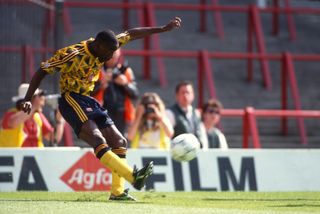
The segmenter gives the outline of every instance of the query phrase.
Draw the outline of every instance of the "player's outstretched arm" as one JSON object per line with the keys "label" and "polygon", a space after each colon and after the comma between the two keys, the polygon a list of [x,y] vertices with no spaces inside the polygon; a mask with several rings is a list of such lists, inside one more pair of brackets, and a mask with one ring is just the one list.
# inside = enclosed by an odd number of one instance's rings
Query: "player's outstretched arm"
{"label": "player's outstretched arm", "polygon": [[163,26],[151,27],[141,27],[133,28],[126,31],[130,34],[130,39],[131,41],[133,40],[140,39],[145,37],[156,33],[160,33],[170,31],[175,28],[179,28],[181,25],[181,19],[178,17],[173,18],[175,19],[170,20],[167,24]]}
{"label": "player's outstretched arm", "polygon": [[21,110],[25,112],[26,113],[30,114],[32,106],[31,102],[32,96],[33,98],[34,93],[39,86],[41,82],[46,75],[47,73],[43,70],[40,67],[36,73],[34,74],[31,81],[27,92],[25,96],[24,100],[21,104]]}

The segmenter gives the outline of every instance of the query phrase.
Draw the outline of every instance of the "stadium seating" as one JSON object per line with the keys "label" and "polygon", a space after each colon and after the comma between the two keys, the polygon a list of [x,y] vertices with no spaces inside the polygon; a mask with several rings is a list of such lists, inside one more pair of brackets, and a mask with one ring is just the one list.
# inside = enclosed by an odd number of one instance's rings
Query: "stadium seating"
{"label": "stadium seating", "polygon": [[[138,75],[138,79],[141,91],[155,91],[163,97],[167,105],[173,104],[174,84],[183,78],[192,80],[197,88],[197,102],[199,106],[207,97],[218,97],[226,108],[221,125],[228,139],[230,147],[260,147],[264,148],[275,147],[320,147],[319,141],[320,137],[318,129],[320,122],[317,110],[320,106],[317,88],[320,83],[317,77],[320,45],[317,41],[319,36],[320,4],[306,0],[275,1],[266,8],[258,8],[249,1],[243,1],[235,6],[233,1],[178,1],[122,1],[103,1],[65,0],[65,7],[61,19],[65,31],[64,44],[70,44],[94,35],[100,28],[109,27],[117,32],[121,32],[121,25],[125,28],[143,25],[155,25],[164,23],[172,16],[182,16],[184,27],[179,31],[157,36],[127,45],[123,52]],[[2,96],[1,113],[7,108],[17,85],[21,82],[29,81],[39,62],[53,52],[55,33],[54,20],[58,23],[58,18],[50,7],[55,1],[48,0],[45,5],[38,5],[34,3],[21,1],[0,1],[3,11],[8,8],[20,15],[16,18],[9,12],[1,13],[0,17],[15,23],[14,28],[8,28],[0,46],[1,66],[8,75],[0,81],[6,90],[0,92]],[[255,117],[272,117],[279,118],[274,120],[259,119],[258,124]],[[50,92],[55,90],[54,84],[47,84],[47,88]],[[43,16],[43,23],[38,22],[37,16]],[[252,137],[252,144],[248,144],[249,133]],[[256,79],[262,82],[263,86],[252,81]],[[246,106],[252,106],[256,109],[266,110],[255,110]],[[288,121],[285,116],[292,118]],[[288,27],[288,34],[284,31]],[[280,118],[284,118],[280,124]]]}

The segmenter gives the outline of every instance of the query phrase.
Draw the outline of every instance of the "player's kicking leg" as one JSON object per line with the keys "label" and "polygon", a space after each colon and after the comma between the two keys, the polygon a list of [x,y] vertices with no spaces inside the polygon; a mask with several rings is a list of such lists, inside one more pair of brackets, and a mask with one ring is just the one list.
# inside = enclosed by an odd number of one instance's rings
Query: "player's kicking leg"
{"label": "player's kicking leg", "polygon": [[[113,173],[122,177],[130,183],[137,189],[140,190],[145,184],[147,178],[152,174],[154,164],[150,163],[140,170],[136,169],[132,169],[126,162],[121,159],[123,153],[125,158],[126,148],[126,142],[119,131],[116,129],[107,113],[93,98],[73,93],[65,93],[59,100],[59,109],[61,113],[66,120],[72,127],[77,135],[83,140],[93,147],[96,155],[103,165],[111,169]],[[122,183],[120,181],[120,190],[115,194],[127,194],[127,191],[124,191]],[[115,153],[111,151],[111,148],[118,149]],[[114,148],[108,145],[109,142],[113,143]],[[101,129],[104,133],[102,135]]]}
{"label": "player's kicking leg", "polygon": [[[108,144],[112,149],[111,151],[117,155],[124,163],[126,163],[127,143],[126,139],[123,136],[113,124],[107,127],[100,130],[101,131]],[[118,175],[118,173],[112,170],[112,184],[111,191],[110,200],[136,200],[128,193],[128,189],[124,190],[125,183],[124,178]],[[134,168],[132,172],[133,173],[134,181],[133,185],[136,189],[140,189],[144,186],[146,178],[152,174],[153,163],[150,163],[140,170]]]}
{"label": "player's kicking leg", "polygon": [[[97,129],[95,128],[92,136],[89,130],[93,128],[91,127],[96,125],[92,120],[89,124],[85,123],[82,128],[83,132],[79,135],[83,140],[92,142],[94,138],[94,142],[99,142],[95,147],[94,145],[96,155],[104,165],[112,170],[113,179],[112,181],[111,200],[136,200],[128,194],[128,190],[124,190],[124,179],[133,185],[135,189],[141,190],[144,186],[148,177],[152,174],[153,170],[153,163],[151,162],[141,169],[139,170],[136,168],[132,169],[125,161],[126,153],[126,141],[121,134],[114,125],[112,125],[102,129],[102,133]],[[110,148],[106,143],[113,145],[113,149]],[[101,136],[103,132],[103,139],[101,142]]]}

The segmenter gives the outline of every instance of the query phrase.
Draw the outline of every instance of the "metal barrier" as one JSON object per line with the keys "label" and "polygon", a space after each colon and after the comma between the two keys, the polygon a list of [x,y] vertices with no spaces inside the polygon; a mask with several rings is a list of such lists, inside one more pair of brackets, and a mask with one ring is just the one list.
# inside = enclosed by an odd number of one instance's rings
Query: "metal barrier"
{"label": "metal barrier", "polygon": [[[288,101],[287,90],[290,90],[294,103],[295,110],[301,110],[300,94],[299,94],[295,71],[293,63],[294,60],[313,61],[320,61],[320,55],[316,55],[310,54],[311,55],[292,54],[287,52],[282,54],[266,54],[240,53],[225,53],[209,52],[206,50],[198,51],[148,51],[128,50],[124,50],[123,53],[127,55],[140,56],[144,56],[148,55],[153,56],[194,58],[198,57],[198,106],[202,105],[204,98],[204,84],[206,84],[210,97],[214,98],[216,97],[212,63],[210,63],[212,59],[260,59],[277,60],[282,63],[282,68],[280,74],[282,78],[281,87],[281,105],[283,110],[286,110]],[[297,118],[302,144],[307,144],[307,140],[305,126],[302,118]],[[282,121],[282,130],[284,134],[287,133],[287,119],[285,116]],[[289,88],[287,84],[289,81]]]}
{"label": "metal barrier", "polygon": [[[211,59],[259,59],[264,58],[264,59],[281,61],[282,67],[280,74],[282,79],[281,84],[281,105],[283,110],[288,109],[288,101],[287,90],[291,92],[294,103],[295,110],[301,110],[301,103],[300,98],[293,61],[320,61],[320,55],[312,54],[292,54],[288,52],[281,54],[264,54],[264,55],[256,53],[234,53],[212,52],[208,52],[207,50],[195,51],[165,51],[161,50],[155,51],[147,50],[123,50],[123,55],[134,56],[140,56],[150,60],[145,56],[152,57],[164,57],[187,58],[192,58],[196,59],[198,66],[198,106],[202,105],[204,98],[204,85],[205,83],[210,97],[215,98],[216,96],[214,79],[212,62]],[[0,47],[0,51],[13,51],[21,53],[25,65],[22,69],[22,79],[26,79],[27,73],[28,70],[30,78],[35,70],[34,63],[34,54],[44,52],[45,48],[33,48],[29,46],[23,47]],[[304,124],[302,118],[297,118],[302,143],[307,144]],[[287,118],[284,117],[282,121],[282,130],[284,134],[287,133]]]}
{"label": "metal barrier", "polygon": [[[127,29],[129,26],[129,10],[134,9],[139,10],[138,18],[142,25],[156,25],[155,10],[186,10],[199,11],[200,17],[200,31],[206,31],[206,12],[210,11],[214,12],[214,22],[216,26],[217,33],[221,39],[224,37],[223,27],[222,23],[221,12],[234,12],[247,13],[248,18],[247,51],[253,53],[253,40],[255,34],[258,53],[264,55],[267,53],[263,31],[261,22],[260,13],[272,13],[272,23],[274,36],[279,33],[279,14],[286,14],[291,41],[296,39],[296,30],[294,24],[292,15],[297,13],[302,14],[320,14],[320,9],[314,8],[292,8],[289,0],[284,0],[284,8],[280,8],[279,4],[279,0],[273,0],[273,7],[263,8],[259,8],[255,5],[243,6],[220,6],[218,0],[212,0],[208,5],[206,0],[199,0],[198,4],[168,3],[154,3],[151,1],[142,4],[141,0],[135,0],[135,3],[128,0],[122,0],[122,2],[97,2],[69,0],[65,0],[63,12],[64,28],[67,33],[72,33],[72,27],[70,19],[69,8],[98,8],[119,9],[123,9],[123,27]],[[48,10],[45,19],[42,40],[42,47],[48,47],[48,36],[53,29],[53,25],[54,15],[53,10]],[[267,89],[271,89],[272,85],[268,60],[263,57],[259,59],[261,64],[263,83]],[[167,84],[166,73],[162,58],[157,56],[156,61],[158,69],[160,85],[165,87]],[[154,50],[161,50],[160,46],[159,37],[156,35],[151,38],[144,38],[144,50],[150,50],[151,46],[150,42],[152,41]],[[143,77],[148,80],[151,76],[150,71],[151,62],[149,56],[144,56]],[[248,79],[250,82],[253,78],[253,59],[248,58]],[[46,0],[47,5],[53,5],[55,0]],[[5,0],[1,0],[0,3],[12,3],[12,1]],[[25,1],[18,0],[13,3],[25,3]],[[43,59],[46,53],[46,51],[43,55]]]}
{"label": "metal barrier", "polygon": [[320,118],[320,111],[295,110],[275,110],[259,109],[255,109],[252,107],[247,107],[243,109],[224,109],[221,113],[223,117],[240,117],[243,123],[243,127],[242,136],[243,136],[242,145],[243,148],[250,148],[249,138],[251,137],[252,145],[253,148],[261,148],[258,126],[256,125],[258,124],[257,119],[260,118],[286,118],[290,117],[299,119],[306,118]]}

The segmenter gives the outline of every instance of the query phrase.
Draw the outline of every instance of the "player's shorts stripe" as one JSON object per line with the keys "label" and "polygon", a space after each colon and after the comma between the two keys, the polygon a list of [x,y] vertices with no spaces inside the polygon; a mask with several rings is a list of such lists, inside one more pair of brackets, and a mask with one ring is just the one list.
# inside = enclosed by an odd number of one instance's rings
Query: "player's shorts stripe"
{"label": "player's shorts stripe", "polygon": [[79,110],[79,113],[84,117],[85,121],[89,119],[88,118],[87,116],[80,106],[74,99],[74,98],[71,97],[69,93],[68,96],[69,96],[71,103],[72,101]]}
{"label": "player's shorts stripe", "polygon": [[87,120],[88,120],[88,118],[78,103],[71,97],[69,93],[66,93],[66,95],[69,100],[73,105],[71,106],[73,106],[75,110],[79,110],[76,112],[80,113],[78,114],[81,115],[84,120],[83,122]]}
{"label": "player's shorts stripe", "polygon": [[71,97],[69,93],[66,93],[65,96],[66,100],[76,112],[82,122],[84,122],[88,120],[87,116],[85,114],[77,102]]}
{"label": "player's shorts stripe", "polygon": [[68,98],[66,94],[65,97],[66,100],[69,104],[75,111],[78,116],[82,122],[85,122],[85,119],[81,113],[80,113],[78,108],[76,108],[78,107],[74,105],[74,102],[73,104],[69,97]]}

